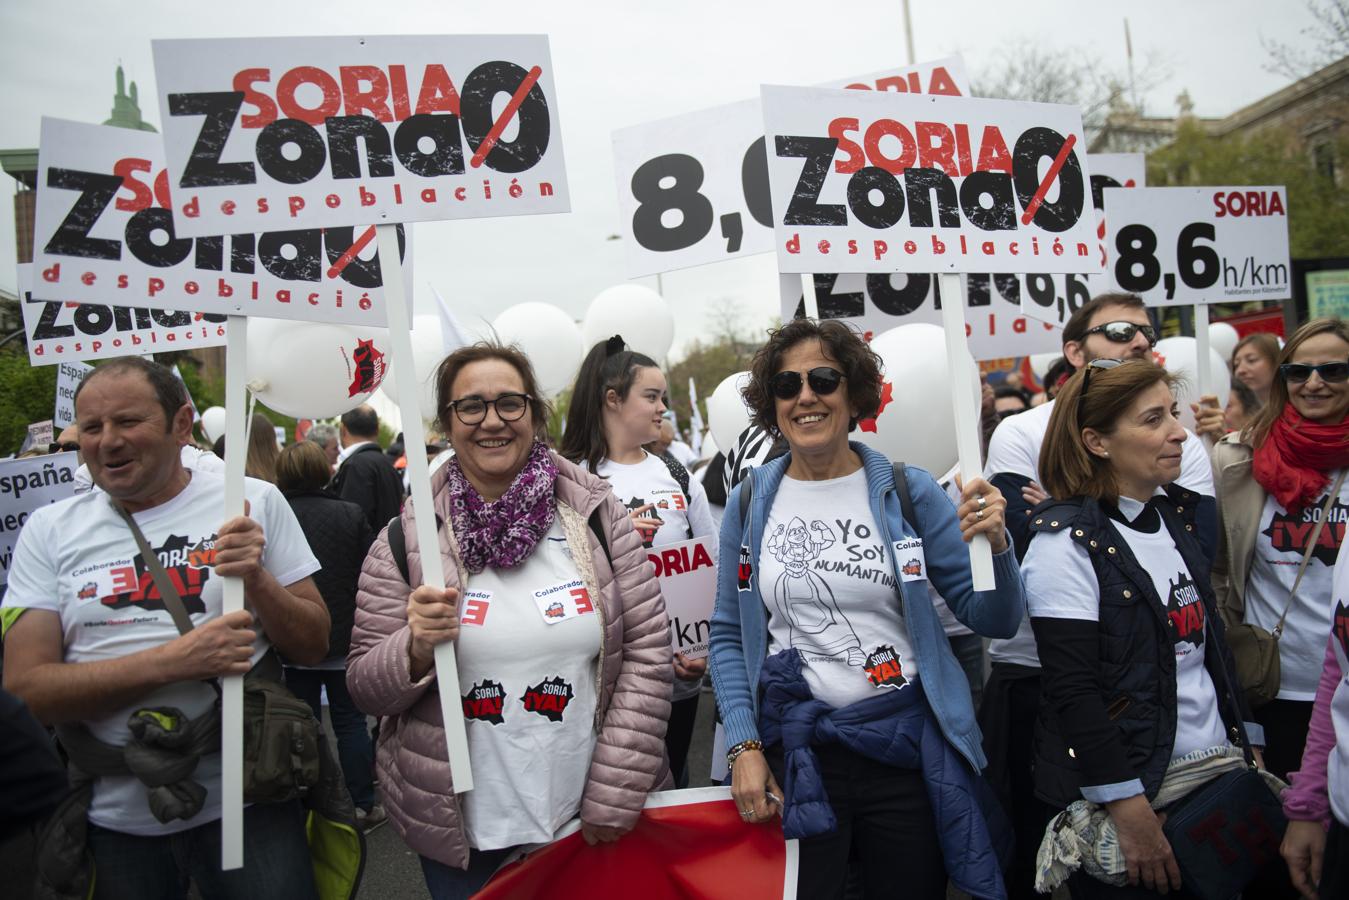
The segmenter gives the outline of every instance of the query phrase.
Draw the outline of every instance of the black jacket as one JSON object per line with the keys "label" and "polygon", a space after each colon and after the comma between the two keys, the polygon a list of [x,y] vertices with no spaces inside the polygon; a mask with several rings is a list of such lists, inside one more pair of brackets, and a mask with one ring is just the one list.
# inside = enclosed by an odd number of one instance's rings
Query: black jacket
{"label": "black jacket", "polygon": [[286,492],[284,495],[292,508],[309,545],[322,567],[312,577],[330,613],[331,626],[327,659],[345,659],[350,645],[358,580],[362,564],[375,537],[361,509],[353,503],[344,501],[328,490]]}
{"label": "black jacket", "polygon": [[[1041,708],[1035,738],[1035,782],[1037,794],[1060,810],[1081,797],[1081,787],[1141,780],[1147,797],[1155,797],[1169,763],[1176,732],[1177,705],[1174,642],[1165,612],[1149,574],[1141,567],[1100,503],[1089,498],[1047,502],[1036,509],[1029,527],[1036,533],[1072,529],[1072,539],[1088,552],[1099,584],[1099,621],[1094,623],[1044,618],[1032,618],[1043,671]],[[1165,496],[1151,501],[1174,540],[1202,599],[1206,620],[1205,663],[1215,687],[1222,717],[1232,743],[1240,743],[1239,722],[1251,720],[1242,692],[1234,690],[1235,670],[1208,576],[1208,560],[1195,536],[1198,494],[1172,485]]]}
{"label": "black jacket", "polygon": [[372,532],[378,534],[400,510],[404,494],[401,476],[394,467],[391,459],[373,442],[359,448],[342,462],[330,486],[340,498],[356,504],[364,513]]}

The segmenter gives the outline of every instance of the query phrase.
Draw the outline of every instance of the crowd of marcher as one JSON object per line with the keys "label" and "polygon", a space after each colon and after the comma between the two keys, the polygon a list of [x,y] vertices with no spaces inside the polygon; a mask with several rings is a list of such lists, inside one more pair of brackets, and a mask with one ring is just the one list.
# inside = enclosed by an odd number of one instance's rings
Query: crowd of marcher
{"label": "crowd of marcher", "polygon": [[[1158,328],[1138,296],[1106,293],[1081,306],[1063,330],[1062,356],[1033,391],[1019,372],[984,390],[985,473],[965,481],[891,459],[852,438],[881,405],[882,362],[857,332],[836,321],[794,320],[768,334],[742,392],[752,423],[724,453],[696,461],[667,418],[668,386],[659,364],[613,336],[585,356],[556,442],[530,360],[515,348],[484,342],[453,351],[438,366],[430,510],[414,509],[398,457],[380,446],[378,416],[361,406],[281,450],[270,422],[255,416],[247,446],[246,515],[221,523],[226,447],[196,448],[191,404],[171,371],[136,357],[109,360],[88,375],[75,396],[76,423],[51,446],[80,452],[79,494],[31,514],[21,533],[2,606],[4,690],[0,695],[0,849],[13,885],[41,897],[207,897],[348,897],[359,885],[364,833],[387,822],[418,857],[432,898],[470,897],[501,867],[577,818],[587,844],[622,843],[650,794],[704,780],[687,763],[700,701],[710,687],[726,742],[727,784],[745,828],[773,827],[797,842],[798,897],[1033,897],[1063,886],[1074,897],[1349,897],[1349,560],[1339,559],[1349,515],[1349,324],[1317,318],[1287,336],[1246,335],[1231,354],[1232,395],[1193,404],[1194,431],[1183,426],[1175,378],[1153,360]],[[675,654],[649,548],[710,537],[718,567],[707,661]],[[221,871],[219,678],[245,674],[245,867]],[[454,642],[475,788],[456,795],[437,687],[436,647]],[[416,516],[434,517],[445,588],[426,586]],[[978,537],[992,548],[993,587],[976,591],[967,546]],[[223,616],[222,575],[243,579],[247,609]],[[629,896],[597,879],[597,896]],[[336,747],[322,736],[325,705]]]}

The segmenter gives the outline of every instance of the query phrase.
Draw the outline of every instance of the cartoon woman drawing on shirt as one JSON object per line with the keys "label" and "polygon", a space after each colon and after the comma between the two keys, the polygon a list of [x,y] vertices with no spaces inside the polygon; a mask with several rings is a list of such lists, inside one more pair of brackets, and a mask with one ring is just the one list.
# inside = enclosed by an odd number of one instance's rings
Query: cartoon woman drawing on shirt
{"label": "cartoon woman drawing on shirt", "polygon": [[789,645],[795,646],[795,632],[811,635],[816,649],[832,657],[846,653],[849,665],[861,667],[866,657],[858,638],[840,609],[828,584],[819,574],[810,570],[809,565],[827,548],[836,542],[833,532],[823,521],[813,520],[809,527],[798,517],[794,517],[787,525],[779,524],[768,540],[768,550],[786,569],[774,584],[774,598],[778,610],[790,627]]}

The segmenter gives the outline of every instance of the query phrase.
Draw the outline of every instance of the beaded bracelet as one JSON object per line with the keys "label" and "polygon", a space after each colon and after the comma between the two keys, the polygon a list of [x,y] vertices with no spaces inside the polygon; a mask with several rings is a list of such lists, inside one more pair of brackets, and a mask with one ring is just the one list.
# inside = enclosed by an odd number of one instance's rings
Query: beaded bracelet
{"label": "beaded bracelet", "polygon": [[745,752],[751,750],[762,751],[764,746],[761,740],[754,739],[750,739],[741,742],[731,747],[727,752],[727,756],[728,768],[733,768],[735,762],[738,757]]}

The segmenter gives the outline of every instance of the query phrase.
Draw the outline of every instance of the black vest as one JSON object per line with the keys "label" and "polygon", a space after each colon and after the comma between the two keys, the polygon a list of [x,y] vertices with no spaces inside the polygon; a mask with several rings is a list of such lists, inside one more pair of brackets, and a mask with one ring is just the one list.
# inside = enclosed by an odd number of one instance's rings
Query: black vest
{"label": "black vest", "polygon": [[[1065,501],[1048,501],[1034,511],[1030,527],[1033,532],[1054,532],[1071,529],[1072,539],[1088,552],[1098,581],[1100,601],[1098,622],[1101,699],[1149,799],[1156,795],[1169,763],[1175,738],[1177,712],[1175,655],[1165,611],[1149,574],[1143,569],[1098,502],[1088,497]],[[1200,594],[1208,627],[1205,644],[1205,665],[1214,683],[1222,719],[1234,744],[1239,743],[1238,723],[1243,710],[1233,692],[1235,670],[1208,575],[1208,563],[1196,537],[1195,513],[1201,496],[1174,485],[1168,487],[1166,499],[1153,500]],[[1037,794],[1059,809],[1080,798],[1084,782],[1077,762],[1060,730],[1056,715],[1043,697],[1035,737],[1035,782]]]}

